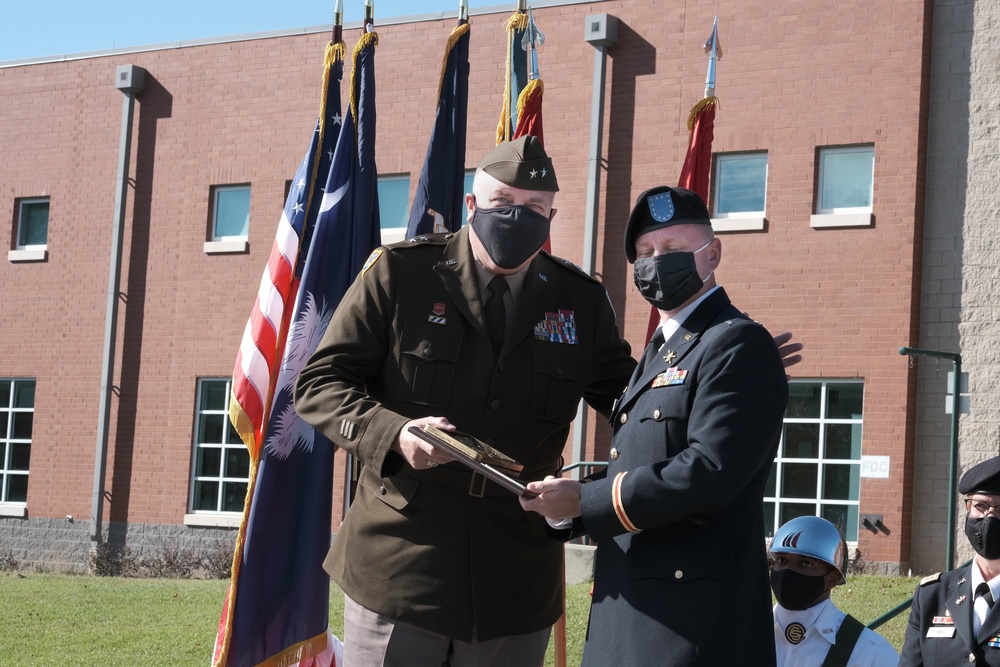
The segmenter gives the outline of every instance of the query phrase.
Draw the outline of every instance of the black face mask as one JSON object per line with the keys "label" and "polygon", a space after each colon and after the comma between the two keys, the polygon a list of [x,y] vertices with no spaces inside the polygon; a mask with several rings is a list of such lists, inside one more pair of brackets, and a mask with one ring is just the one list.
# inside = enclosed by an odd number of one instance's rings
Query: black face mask
{"label": "black face mask", "polygon": [[694,255],[710,245],[706,244],[694,252],[673,252],[645,258],[637,259],[634,266],[634,282],[640,293],[649,303],[659,310],[670,311],[682,305],[702,288],[704,284],[697,271]]}
{"label": "black face mask", "polygon": [[973,518],[967,515],[965,525],[965,533],[976,553],[988,560],[995,560],[1000,559],[1000,519],[995,516],[990,516],[979,518]]}
{"label": "black face mask", "polygon": [[516,205],[485,209],[475,206],[471,225],[491,260],[501,269],[514,269],[520,266],[542,247],[549,235],[551,219],[525,206]]}
{"label": "black face mask", "polygon": [[818,598],[826,592],[826,581],[824,576],[810,576],[788,569],[772,570],[770,577],[770,584],[779,605],[790,610],[801,610],[806,609],[814,605]]}

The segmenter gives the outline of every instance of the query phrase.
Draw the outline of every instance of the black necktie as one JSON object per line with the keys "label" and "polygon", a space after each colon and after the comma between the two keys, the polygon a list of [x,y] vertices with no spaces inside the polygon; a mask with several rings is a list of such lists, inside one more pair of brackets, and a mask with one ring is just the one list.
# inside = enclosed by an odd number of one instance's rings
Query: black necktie
{"label": "black necktie", "polygon": [[494,353],[499,353],[502,344],[506,323],[506,315],[503,294],[508,291],[509,287],[506,280],[500,276],[496,276],[489,282],[490,296],[485,305],[486,320],[489,331],[491,343]]}
{"label": "black necktie", "polygon": [[975,598],[982,597],[984,598],[987,604],[991,609],[994,605],[994,599],[990,587],[986,582],[982,582],[977,587],[975,594]]}
{"label": "black necktie", "polygon": [[658,328],[647,346],[643,357],[639,364],[639,368],[636,375],[636,378],[640,377],[649,363],[655,358],[665,341],[662,328]]}

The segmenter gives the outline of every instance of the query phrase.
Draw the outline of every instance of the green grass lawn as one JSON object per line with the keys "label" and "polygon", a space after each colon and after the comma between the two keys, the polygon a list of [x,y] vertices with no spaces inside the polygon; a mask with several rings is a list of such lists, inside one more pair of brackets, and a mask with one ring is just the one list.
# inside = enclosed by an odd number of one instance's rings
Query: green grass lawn
{"label": "green grass lawn", "polygon": [[[142,579],[26,573],[0,573],[0,616],[5,624],[0,636],[0,666],[34,664],[125,666],[154,665],[205,667],[210,663],[222,602],[229,582],[217,580]],[[913,594],[918,578],[857,576],[835,590],[834,599],[839,607],[868,623]],[[590,583],[570,586],[567,591],[567,665],[578,665],[581,657],[589,604]],[[898,649],[902,644],[907,616],[905,612],[879,629]],[[342,637],[342,595],[335,586],[331,592],[331,625],[334,633]],[[553,665],[553,650],[550,644],[547,665]]]}

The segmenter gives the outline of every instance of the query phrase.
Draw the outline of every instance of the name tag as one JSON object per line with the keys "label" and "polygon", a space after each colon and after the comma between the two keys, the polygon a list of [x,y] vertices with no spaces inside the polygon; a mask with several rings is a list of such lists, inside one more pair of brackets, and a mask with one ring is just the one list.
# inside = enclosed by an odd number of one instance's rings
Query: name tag
{"label": "name tag", "polygon": [[940,637],[953,637],[957,629],[953,626],[937,626],[929,628],[926,636],[929,638]]}

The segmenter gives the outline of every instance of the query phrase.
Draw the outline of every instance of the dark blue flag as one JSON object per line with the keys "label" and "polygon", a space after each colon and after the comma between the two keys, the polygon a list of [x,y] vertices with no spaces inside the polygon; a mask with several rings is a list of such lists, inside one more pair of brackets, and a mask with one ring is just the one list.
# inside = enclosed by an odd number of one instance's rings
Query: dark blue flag
{"label": "dark blue flag", "polygon": [[464,191],[469,63],[470,25],[466,23],[454,28],[447,43],[439,85],[436,117],[411,209],[406,237],[410,238],[422,234],[456,231],[461,228],[464,218]]}
{"label": "dark blue flag", "polygon": [[289,193],[292,215],[302,218],[301,245],[295,266],[294,298],[263,437],[257,458],[252,455],[251,488],[238,541],[231,588],[227,599],[228,623],[225,611],[216,645],[215,666],[251,666],[261,664],[335,665],[340,643],[329,631],[329,578],[322,566],[331,538],[331,511],[334,448],[330,442],[299,418],[293,407],[293,386],[299,372],[315,348],[336,306],[353,277],[351,261],[328,262],[325,258],[332,244],[341,250],[328,230],[342,222],[323,213],[324,190],[342,167],[337,164],[337,155],[354,153],[354,130],[344,131],[340,99],[343,43],[339,43],[336,57],[327,59],[330,68],[323,114],[310,150],[315,160],[304,160]]}

